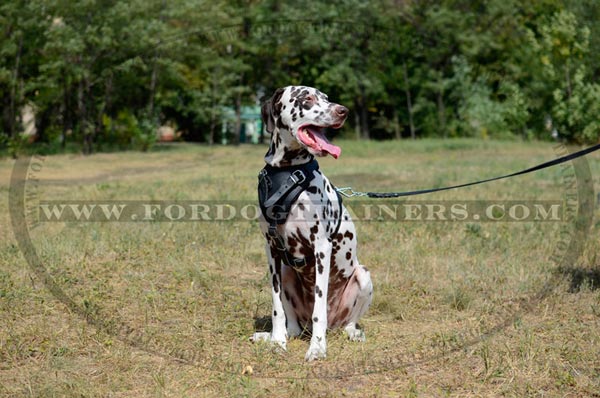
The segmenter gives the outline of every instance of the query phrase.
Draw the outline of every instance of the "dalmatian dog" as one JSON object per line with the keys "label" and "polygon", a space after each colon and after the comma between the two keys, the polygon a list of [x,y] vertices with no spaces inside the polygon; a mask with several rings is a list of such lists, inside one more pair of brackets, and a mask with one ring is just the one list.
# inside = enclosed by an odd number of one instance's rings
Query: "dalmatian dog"
{"label": "dalmatian dog", "polygon": [[[251,336],[250,341],[267,341],[286,350],[287,339],[301,335],[303,331],[312,332],[309,348],[304,359],[308,361],[325,358],[327,349],[326,330],[343,327],[349,338],[354,341],[365,341],[365,334],[356,324],[371,305],[373,288],[368,269],[359,263],[357,256],[357,239],[354,225],[347,210],[342,204],[334,187],[323,173],[316,169],[309,186],[298,196],[284,223],[277,225],[277,231],[288,252],[295,258],[303,259],[305,265],[298,267],[288,265],[268,233],[269,224],[261,214],[260,228],[267,239],[266,250],[269,264],[273,310],[271,332],[258,332]],[[348,108],[328,101],[328,96],[314,88],[302,86],[289,86],[278,90],[262,107],[262,118],[268,132],[272,133],[270,147],[265,157],[266,165],[276,168],[300,166],[314,160],[314,156],[321,157],[329,155],[337,159],[342,150],[328,141],[324,134],[326,128],[338,129],[343,125],[348,114]]]}

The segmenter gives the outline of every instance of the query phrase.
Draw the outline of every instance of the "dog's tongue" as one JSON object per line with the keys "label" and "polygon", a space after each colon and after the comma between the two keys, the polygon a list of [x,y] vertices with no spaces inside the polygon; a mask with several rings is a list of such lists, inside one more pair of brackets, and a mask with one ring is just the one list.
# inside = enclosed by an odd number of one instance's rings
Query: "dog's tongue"
{"label": "dog's tongue", "polygon": [[313,148],[313,149],[322,151],[328,153],[336,159],[340,156],[341,152],[341,148],[332,144],[327,140],[322,132],[316,129],[311,126],[307,126],[306,130],[310,132],[315,142],[304,142]]}

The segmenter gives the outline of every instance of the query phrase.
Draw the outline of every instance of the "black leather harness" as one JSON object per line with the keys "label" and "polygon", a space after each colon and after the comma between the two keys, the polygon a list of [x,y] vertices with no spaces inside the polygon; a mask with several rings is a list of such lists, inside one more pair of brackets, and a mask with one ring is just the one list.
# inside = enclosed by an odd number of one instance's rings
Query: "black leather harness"
{"label": "black leather harness", "polygon": [[[278,252],[284,264],[296,268],[300,268],[306,265],[309,259],[294,257],[286,248],[284,238],[277,232],[277,226],[286,222],[292,206],[296,201],[300,194],[308,188],[311,182],[315,177],[315,172],[319,169],[317,160],[313,160],[301,165],[277,168],[267,164],[260,172],[258,178],[258,189],[259,205],[264,218],[269,224],[267,235],[273,246]],[[341,215],[342,199],[336,189],[340,209],[336,227],[331,235],[330,240],[338,233],[341,222]]]}

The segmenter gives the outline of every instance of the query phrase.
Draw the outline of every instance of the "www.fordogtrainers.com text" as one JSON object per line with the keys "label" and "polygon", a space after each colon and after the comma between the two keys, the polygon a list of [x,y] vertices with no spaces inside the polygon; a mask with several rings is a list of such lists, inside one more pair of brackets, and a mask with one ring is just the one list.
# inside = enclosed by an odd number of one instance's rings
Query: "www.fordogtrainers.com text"
{"label": "www.fordogtrainers.com text", "polygon": [[[185,222],[228,221],[250,221],[259,219],[260,209],[256,203],[244,202],[172,201],[40,201],[38,208],[38,223],[57,222]],[[568,206],[567,201],[441,201],[349,201],[343,202],[354,221],[390,221],[417,222],[432,221],[497,222],[564,222],[565,210]],[[299,212],[291,212],[287,221],[302,221],[309,214],[326,214],[324,205],[319,204]],[[276,205],[271,216],[278,218]]]}

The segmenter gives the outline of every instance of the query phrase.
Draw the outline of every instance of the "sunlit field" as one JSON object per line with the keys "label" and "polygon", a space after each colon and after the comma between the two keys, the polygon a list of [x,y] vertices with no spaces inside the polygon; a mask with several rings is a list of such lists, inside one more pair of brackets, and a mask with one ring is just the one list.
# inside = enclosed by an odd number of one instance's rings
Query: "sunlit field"
{"label": "sunlit field", "polygon": [[[94,221],[38,222],[35,215],[28,215],[28,235],[39,263],[30,265],[21,251],[25,243],[16,239],[11,224],[8,196],[14,161],[0,158],[0,378],[0,395],[35,397],[194,397],[198,396],[307,397],[554,396],[585,397],[600,396],[600,214],[596,194],[592,193],[593,219],[577,223],[561,212],[560,219],[532,220],[499,219],[512,204],[542,201],[564,204],[574,188],[567,177],[574,167],[556,167],[519,177],[456,190],[385,202],[389,209],[409,203],[418,210],[413,221],[383,213],[357,222],[360,261],[370,269],[375,289],[373,305],[360,324],[367,336],[366,343],[352,343],[339,330],[328,333],[328,358],[311,364],[304,361],[309,338],[292,339],[285,353],[247,341],[254,331],[270,329],[271,302],[263,238],[253,217],[237,217],[225,221],[179,218],[177,214],[104,222]],[[86,156],[62,155],[38,159],[34,179],[27,182],[25,207],[34,208],[41,201],[84,201],[88,203],[182,203],[255,205],[257,178],[266,146],[213,147],[177,144],[157,147],[150,153],[132,152]],[[320,160],[321,169],[337,187],[351,186],[358,191],[404,191],[457,184],[517,171],[562,155],[565,148],[553,143],[461,140],[421,140],[389,142],[339,141],[341,158]],[[432,206],[483,202],[499,204],[488,215],[501,220],[445,218],[427,213]],[[596,192],[600,191],[600,154],[587,156]],[[346,198],[344,204],[358,209],[383,203],[376,199]],[[575,236],[582,243],[577,258],[561,252]],[[591,227],[578,236],[577,228]],[[521,218],[518,207],[513,218]]]}

